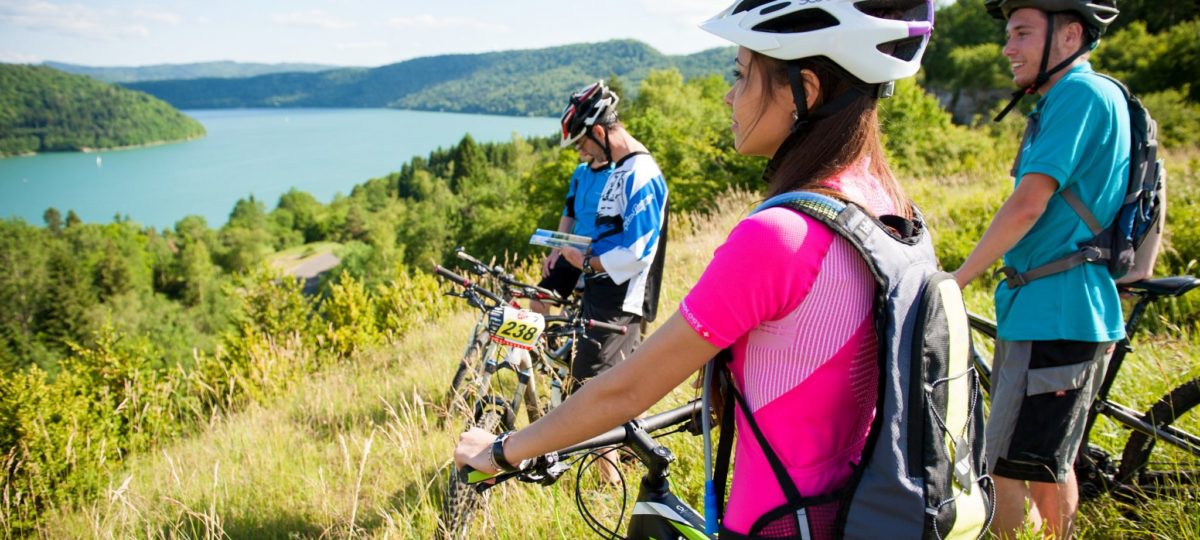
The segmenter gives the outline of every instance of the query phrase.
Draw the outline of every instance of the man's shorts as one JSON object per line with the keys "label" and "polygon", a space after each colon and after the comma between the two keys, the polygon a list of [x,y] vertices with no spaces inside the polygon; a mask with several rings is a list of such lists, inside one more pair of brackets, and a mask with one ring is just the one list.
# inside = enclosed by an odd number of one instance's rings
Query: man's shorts
{"label": "man's shorts", "polygon": [[586,296],[583,306],[583,317],[617,325],[624,325],[627,329],[626,334],[594,328],[586,330],[588,337],[600,344],[598,345],[586,339],[576,339],[576,354],[571,364],[571,377],[575,384],[569,385],[573,391],[581,384],[629,357],[640,343],[640,331],[641,317],[623,311],[604,308],[588,302]]}
{"label": "man's shorts", "polygon": [[1064,483],[1081,445],[1090,405],[1102,383],[1114,342],[1094,343],[1071,341],[997,341],[992,374],[991,409],[986,430],[986,451],[990,473],[1007,478],[1050,483]]}
{"label": "man's shorts", "polygon": [[537,285],[543,288],[555,291],[561,297],[565,299],[569,297],[575,289],[582,272],[581,270],[571,265],[565,258],[560,256],[551,270],[548,276],[544,277]]}

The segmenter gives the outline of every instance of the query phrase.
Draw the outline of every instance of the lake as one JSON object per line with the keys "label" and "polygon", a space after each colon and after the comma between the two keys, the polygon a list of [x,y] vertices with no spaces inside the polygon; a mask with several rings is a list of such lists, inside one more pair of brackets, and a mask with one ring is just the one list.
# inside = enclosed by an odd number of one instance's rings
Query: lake
{"label": "lake", "polygon": [[64,217],[72,209],[86,222],[111,222],[117,214],[156,228],[171,227],[186,214],[203,216],[211,228],[223,225],[237,200],[252,195],[272,210],[281,195],[293,187],[311,194],[326,204],[338,193],[348,194],[354,185],[398,170],[415,156],[427,156],[430,151],[458,143],[467,132],[477,141],[508,141],[514,133],[524,136],[556,135],[558,119],[514,117],[376,109],[238,109],[183,111],[205,125],[207,136],[199,140],[151,147],[90,153],[55,153],[0,159],[0,218],[21,218],[32,224],[43,225],[43,211],[55,206]]}

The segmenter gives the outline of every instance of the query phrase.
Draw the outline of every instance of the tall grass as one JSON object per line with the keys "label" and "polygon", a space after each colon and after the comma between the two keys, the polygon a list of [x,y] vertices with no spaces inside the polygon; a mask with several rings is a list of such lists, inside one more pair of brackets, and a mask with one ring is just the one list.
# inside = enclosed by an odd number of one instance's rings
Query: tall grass
{"label": "tall grass", "polygon": [[[364,350],[296,383],[268,406],[252,405],[240,413],[215,418],[201,433],[150,453],[129,455],[121,471],[112,475],[104,497],[52,510],[38,532],[48,538],[431,538],[435,533],[452,449],[464,421],[446,415],[443,399],[459,354],[472,327],[473,315],[465,311],[409,331],[396,345]],[[621,489],[597,482],[591,470],[578,483],[571,472],[551,488],[511,482],[497,488],[472,530],[480,538],[593,538],[574,505],[577,483],[590,511],[609,528],[618,524]],[[660,313],[671,314],[733,225],[753,207],[757,195],[735,192],[714,202],[712,214],[680,216],[674,221]],[[1195,362],[1200,346],[1191,335],[1138,338],[1137,364],[1128,366],[1116,389],[1118,398],[1140,408],[1180,378],[1196,375]],[[1200,518],[1188,503],[1158,504],[1139,521],[1131,520],[1121,505],[1105,499],[1084,504],[1080,520],[1082,538],[1200,538]],[[953,228],[959,212],[986,212],[965,206],[994,204],[995,196],[988,194],[1004,179],[973,180],[960,177],[909,186],[928,213],[936,234]],[[701,500],[703,465],[698,437],[676,435],[664,440],[679,458],[672,468],[672,485],[678,495],[699,508]],[[967,295],[973,309],[987,310],[991,303],[989,289],[978,285]],[[696,391],[684,384],[653,410],[663,410],[694,396]],[[1124,436],[1113,426],[1101,426],[1101,442],[1119,451]],[[636,465],[622,465],[630,500],[635,496],[640,469]],[[960,192],[970,203],[950,212],[948,204],[934,204]]]}

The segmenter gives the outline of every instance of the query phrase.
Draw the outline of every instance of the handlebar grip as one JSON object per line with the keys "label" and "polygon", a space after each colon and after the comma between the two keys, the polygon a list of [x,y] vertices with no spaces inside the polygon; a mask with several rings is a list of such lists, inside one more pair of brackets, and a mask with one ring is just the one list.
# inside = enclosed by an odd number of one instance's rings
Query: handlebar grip
{"label": "handlebar grip", "polygon": [[627,333],[627,327],[623,325],[617,325],[595,320],[589,319],[587,321],[587,327],[590,329],[594,328],[604,330],[615,332],[624,335]]}
{"label": "handlebar grip", "polygon": [[455,249],[455,255],[459,258],[472,264],[487,268],[488,266],[469,254],[465,252],[465,249],[460,246]]}
{"label": "handlebar grip", "polygon": [[462,468],[458,469],[457,474],[460,481],[472,485],[480,483],[496,477],[503,473],[499,473],[492,474],[484,473],[474,469],[468,465],[464,465]]}
{"label": "handlebar grip", "polygon": [[434,267],[434,272],[439,275],[465,288],[470,286],[470,281],[463,277],[439,265],[435,264]]}

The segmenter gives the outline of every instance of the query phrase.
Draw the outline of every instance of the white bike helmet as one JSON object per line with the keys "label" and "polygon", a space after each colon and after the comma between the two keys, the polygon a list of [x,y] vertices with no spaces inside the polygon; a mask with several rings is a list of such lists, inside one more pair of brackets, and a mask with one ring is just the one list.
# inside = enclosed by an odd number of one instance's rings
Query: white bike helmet
{"label": "white bike helmet", "polygon": [[920,61],[933,28],[934,8],[932,0],[739,0],[713,18],[701,24],[701,28],[736,44],[777,59],[787,61],[819,56],[828,58],[864,83],[880,84],[915,75],[920,66]]}
{"label": "white bike helmet", "polygon": [[560,120],[562,130],[561,134],[560,147],[564,148],[572,145],[599,121],[603,124],[611,118],[615,118],[616,108],[619,98],[616,94],[607,88],[602,79],[576,92],[570,97],[568,105],[564,108]]}

